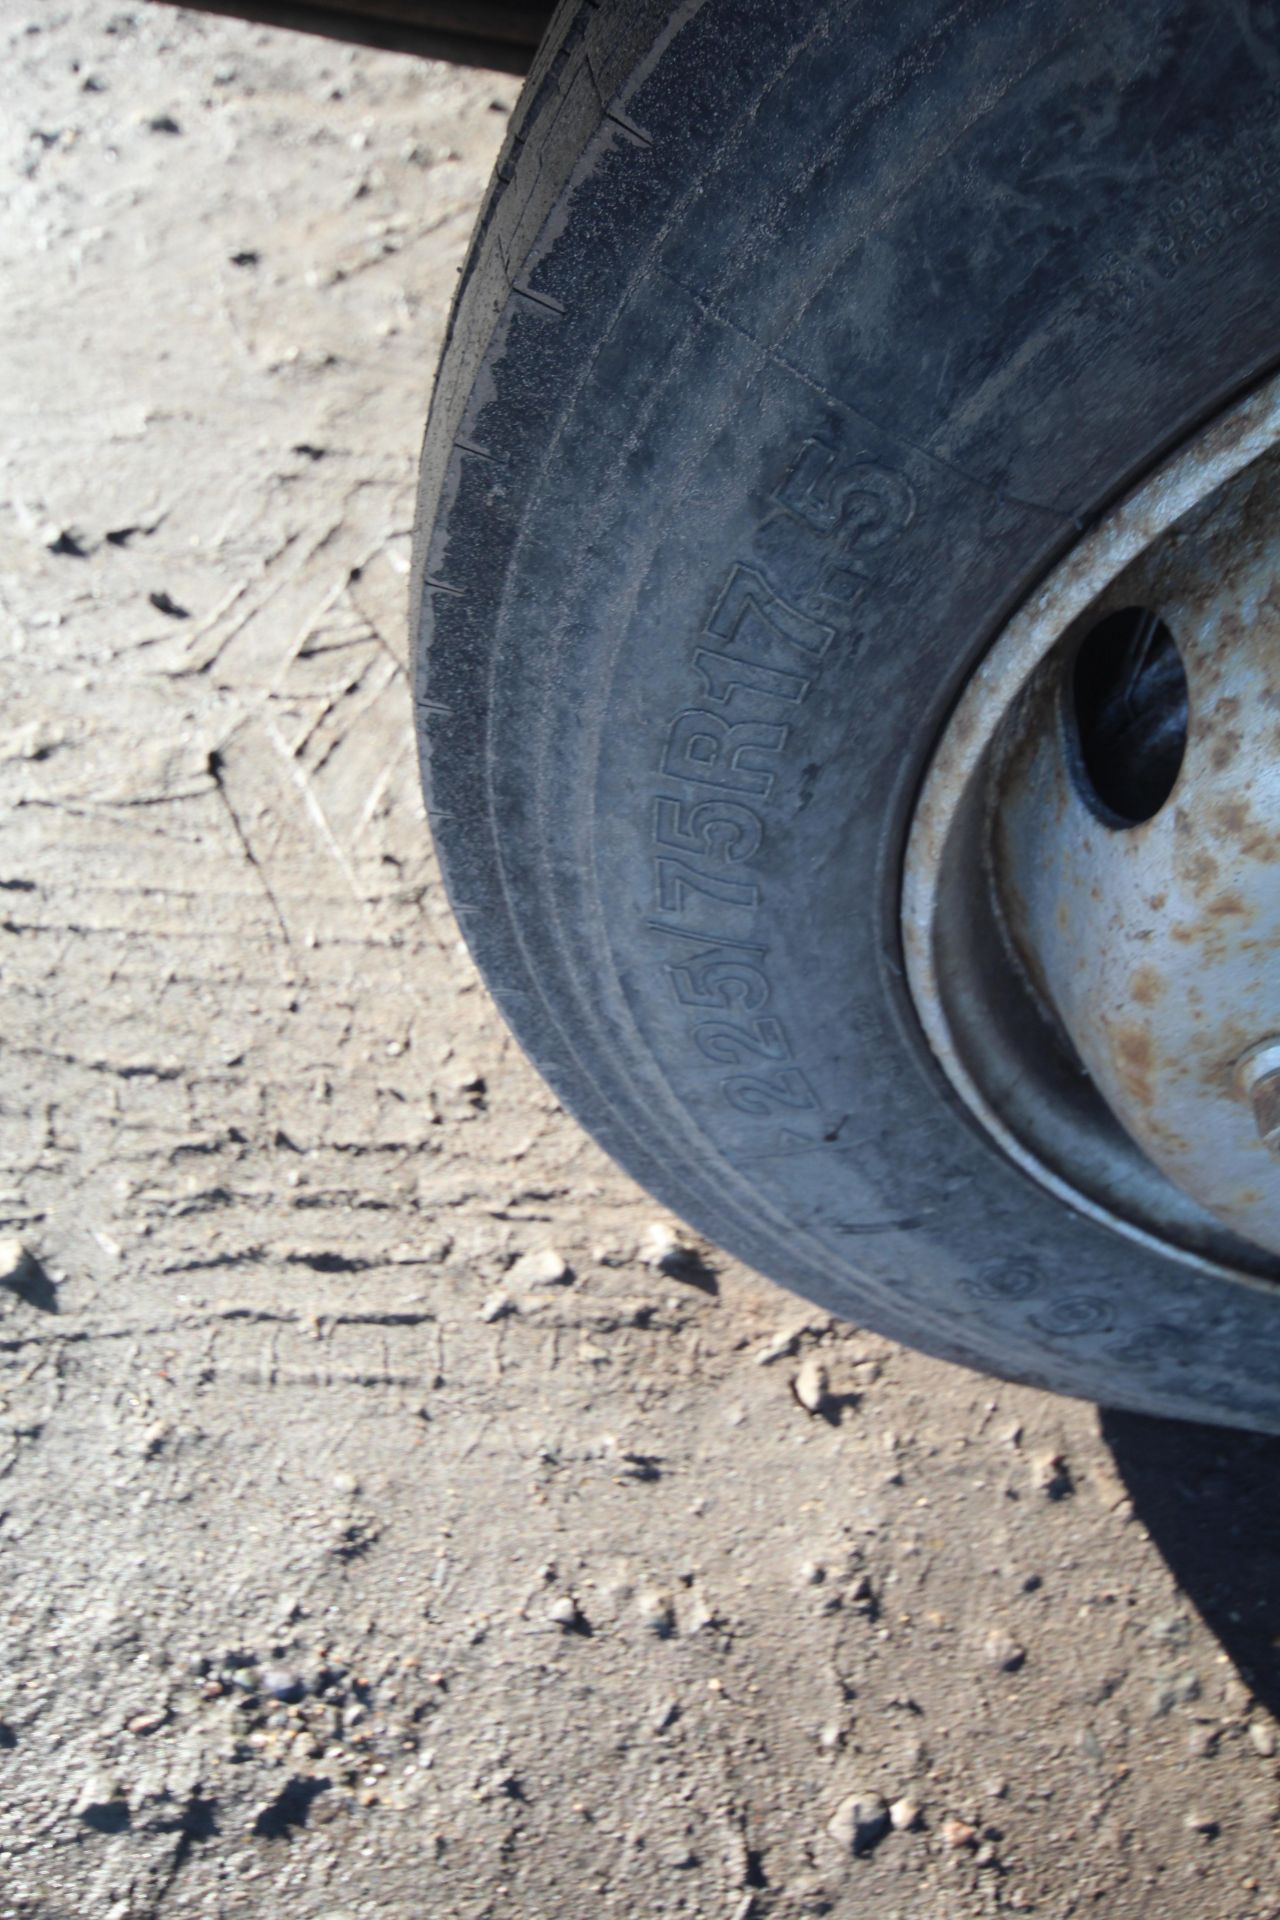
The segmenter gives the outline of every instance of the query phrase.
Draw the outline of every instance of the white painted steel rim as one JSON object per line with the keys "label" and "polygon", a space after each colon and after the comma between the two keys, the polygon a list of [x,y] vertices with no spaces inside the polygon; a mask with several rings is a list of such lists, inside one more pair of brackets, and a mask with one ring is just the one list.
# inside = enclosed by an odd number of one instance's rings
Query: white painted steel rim
{"label": "white painted steel rim", "polygon": [[[1022,1125],[1030,1098],[1018,1089],[1016,1048],[988,1074],[978,1022],[966,1033],[966,1004],[983,995],[983,950],[954,908],[958,896],[979,916],[979,901],[995,887],[987,853],[999,779],[993,769],[1038,681],[1046,686],[1068,635],[1077,634],[1128,569],[1160,558],[1192,516],[1208,514],[1233,484],[1238,491],[1280,443],[1280,382],[1278,375],[1195,436],[1076,543],[1033,597],[1013,616],[971,678],[936,748],[919,797],[908,840],[902,899],[902,927],[908,981],[919,1019],[938,1064],[971,1114],[1012,1160],[1066,1204],[1167,1256],[1239,1278],[1280,1279],[1277,1239],[1257,1240],[1186,1192],[1165,1191],[1112,1145],[1091,1155],[1084,1126],[1061,1137],[1086,1153],[1088,1178],[1071,1150],[1055,1150],[1053,1123]],[[1178,1182],[1155,1169],[1156,1180],[1176,1189]],[[1277,868],[1276,907],[1280,913],[1280,872]],[[1123,1116],[1134,1138],[1134,1113]]]}

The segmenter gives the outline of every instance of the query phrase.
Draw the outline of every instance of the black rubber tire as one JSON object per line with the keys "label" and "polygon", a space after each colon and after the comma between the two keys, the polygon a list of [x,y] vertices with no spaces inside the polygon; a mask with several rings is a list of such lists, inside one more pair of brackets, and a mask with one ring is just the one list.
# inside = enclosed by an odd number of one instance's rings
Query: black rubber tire
{"label": "black rubber tire", "polygon": [[904,831],[925,761],[957,690],[1005,617],[1105,504],[1269,369],[1280,353],[1280,49],[1273,6],[1003,0],[609,0],[561,7],[523,95],[465,273],[434,398],[423,463],[414,610],[420,620],[417,693],[428,809],[460,922],[505,1016],[566,1105],[661,1200],[756,1268],[845,1316],[967,1365],[1134,1409],[1280,1430],[1280,1291],[1164,1258],[1067,1209],[1004,1159],[961,1111],[925,1047],[902,983],[897,913]]}

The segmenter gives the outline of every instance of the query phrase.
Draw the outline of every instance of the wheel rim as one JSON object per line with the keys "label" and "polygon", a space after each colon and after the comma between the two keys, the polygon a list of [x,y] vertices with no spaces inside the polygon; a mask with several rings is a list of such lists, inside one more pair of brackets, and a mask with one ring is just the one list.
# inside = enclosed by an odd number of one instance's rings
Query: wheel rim
{"label": "wheel rim", "polygon": [[908,984],[934,1056],[975,1119],[1041,1184],[1117,1229],[1200,1265],[1280,1279],[1280,969],[1271,959],[1280,949],[1280,606],[1276,531],[1280,526],[1280,379],[1274,379],[1204,431],[1078,543],[1001,634],[964,691],[932,758],[909,834],[902,906]]}

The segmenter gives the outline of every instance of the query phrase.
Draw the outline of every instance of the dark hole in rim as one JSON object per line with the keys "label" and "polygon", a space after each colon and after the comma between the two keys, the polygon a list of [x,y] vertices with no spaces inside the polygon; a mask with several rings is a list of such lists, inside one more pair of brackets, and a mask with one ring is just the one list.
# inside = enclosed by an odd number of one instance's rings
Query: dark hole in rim
{"label": "dark hole in rim", "polygon": [[1069,726],[1074,776],[1085,800],[1104,823],[1115,829],[1134,827],[1156,816],[1171,794],[1184,758],[1188,726],[1188,680],[1173,634],[1159,615],[1149,608],[1133,607],[1106,614],[1082,639],[1070,671]]}

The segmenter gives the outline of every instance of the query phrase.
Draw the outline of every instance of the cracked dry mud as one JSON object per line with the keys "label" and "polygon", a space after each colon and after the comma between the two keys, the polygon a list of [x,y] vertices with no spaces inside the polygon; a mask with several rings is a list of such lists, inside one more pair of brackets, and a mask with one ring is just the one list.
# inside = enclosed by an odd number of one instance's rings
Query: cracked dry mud
{"label": "cracked dry mud", "polygon": [[662,1262],[654,1208],[559,1109],[506,1034],[459,942],[423,827],[404,673],[407,550],[417,444],[450,292],[516,83],[118,0],[0,0],[5,68],[3,266],[0,1181],[0,1911],[3,1920],[640,1916],[942,1920],[1003,1912],[1237,1920],[1278,1914],[1276,1443],[1127,1421],[943,1368],[813,1312],[707,1247]]}

